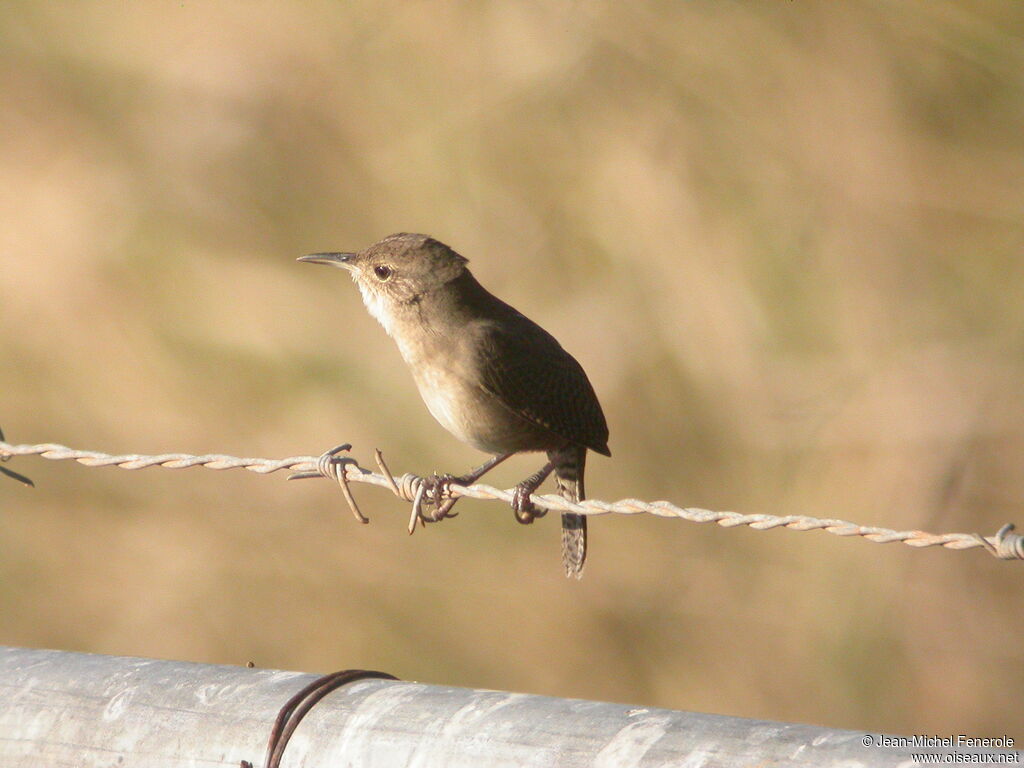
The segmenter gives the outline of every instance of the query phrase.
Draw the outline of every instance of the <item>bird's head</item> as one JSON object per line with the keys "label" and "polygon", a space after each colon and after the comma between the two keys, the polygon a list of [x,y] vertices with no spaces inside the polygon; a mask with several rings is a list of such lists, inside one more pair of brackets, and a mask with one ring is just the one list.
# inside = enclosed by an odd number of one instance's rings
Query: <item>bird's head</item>
{"label": "bird's head", "polygon": [[396,317],[415,307],[429,293],[447,284],[465,272],[467,260],[444,244],[426,235],[400,233],[391,235],[361,251],[350,253],[318,253],[300,257],[298,261],[343,267],[348,270],[359,289],[366,307],[391,336]]}

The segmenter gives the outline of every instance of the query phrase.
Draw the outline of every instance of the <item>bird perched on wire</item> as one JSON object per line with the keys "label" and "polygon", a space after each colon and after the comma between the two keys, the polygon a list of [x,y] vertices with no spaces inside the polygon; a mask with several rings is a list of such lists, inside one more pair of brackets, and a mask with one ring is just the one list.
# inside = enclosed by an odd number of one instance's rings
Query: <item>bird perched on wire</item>
{"label": "bird perched on wire", "polygon": [[[300,257],[299,261],[342,267],[349,271],[369,312],[395,341],[428,408],[437,421],[459,439],[493,457],[464,476],[438,475],[425,479],[435,510],[429,520],[438,520],[448,515],[455,500],[446,494],[449,484],[470,485],[511,455],[524,452],[545,452],[547,463],[516,486],[512,506],[517,521],[526,524],[545,513],[530,501],[530,495],[553,473],[560,496],[574,502],[584,499],[584,468],[588,449],[609,456],[607,423],[595,393],[582,367],[548,332],[482,287],[467,267],[468,260],[443,243],[423,234],[397,233],[361,251],[350,253],[318,253]],[[567,576],[581,576],[587,549],[587,525],[585,515],[562,514],[562,554]]]}

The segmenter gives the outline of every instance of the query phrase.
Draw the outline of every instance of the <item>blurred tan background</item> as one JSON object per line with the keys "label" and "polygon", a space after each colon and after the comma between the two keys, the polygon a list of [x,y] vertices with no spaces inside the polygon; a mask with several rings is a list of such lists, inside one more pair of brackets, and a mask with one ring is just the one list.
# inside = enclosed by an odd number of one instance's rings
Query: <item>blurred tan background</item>
{"label": "blurred tan background", "polygon": [[[613,459],[591,456],[588,489],[595,499],[632,497],[748,512],[833,516],[886,527],[993,533],[1004,521],[1024,522],[1024,5],[1014,2],[773,3],[309,2],[297,3],[6,3],[0,10],[0,424],[12,442],[54,442],[109,452],[215,452],[272,457],[316,453],[347,440],[366,467],[380,446],[396,472],[464,471],[483,457],[452,439],[427,413],[398,354],[343,273],[294,263],[314,250],[360,248],[393,231],[427,231],[469,257],[480,281],[553,332],[587,369],[609,418]],[[464,500],[460,517],[407,537],[407,507],[381,489],[355,486],[372,525],[356,526],[331,483],[198,470],[125,472],[24,458],[6,465],[35,479],[35,491],[0,481],[0,643],[316,671],[363,666],[430,683],[497,688],[900,733],[1024,736],[1023,564],[999,562],[980,551],[912,550],[803,532],[732,530],[643,517],[593,519],[589,568],[580,584],[562,577],[555,518],[524,528],[500,505]],[[497,469],[492,481],[506,488],[539,466],[535,457]]]}

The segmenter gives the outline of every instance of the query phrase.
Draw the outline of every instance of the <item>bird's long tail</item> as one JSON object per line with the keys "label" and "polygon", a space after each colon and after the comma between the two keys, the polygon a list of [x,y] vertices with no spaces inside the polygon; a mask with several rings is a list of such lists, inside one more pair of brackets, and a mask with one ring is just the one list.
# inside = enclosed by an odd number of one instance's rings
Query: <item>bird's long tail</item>
{"label": "bird's long tail", "polygon": [[[586,448],[571,446],[548,455],[555,464],[554,473],[559,494],[567,500],[577,502],[585,499],[584,480]],[[562,557],[567,577],[581,578],[587,551],[587,520],[585,515],[571,514],[562,514]]]}

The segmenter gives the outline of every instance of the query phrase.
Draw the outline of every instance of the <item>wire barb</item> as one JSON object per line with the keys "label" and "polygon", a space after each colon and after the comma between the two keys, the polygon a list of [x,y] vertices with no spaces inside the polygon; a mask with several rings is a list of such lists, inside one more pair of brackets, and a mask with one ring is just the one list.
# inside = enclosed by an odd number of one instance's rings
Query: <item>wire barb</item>
{"label": "wire barb", "polygon": [[[396,478],[387,467],[379,450],[374,454],[382,475],[359,466],[354,459],[335,455],[352,447],[346,444],[318,456],[298,456],[281,459],[245,458],[216,454],[113,455],[73,449],[59,444],[20,445],[7,443],[0,439],[0,461],[15,456],[36,455],[53,460],[74,460],[87,466],[114,466],[124,469],[138,469],[155,466],[175,469],[197,466],[219,470],[238,468],[261,474],[287,469],[293,471],[292,478],[327,477],[338,483],[357,520],[364,523],[369,521],[359,510],[349,488],[350,482],[363,482],[386,488],[402,500],[412,503],[409,530],[413,533],[417,520],[421,523],[433,518],[423,513],[423,505],[438,503],[429,497],[424,478],[408,473]],[[881,527],[863,526],[844,520],[795,515],[781,516],[678,507],[666,501],[647,502],[635,499],[623,499],[612,503],[590,499],[573,504],[558,495],[534,495],[529,498],[538,508],[587,515],[620,514],[648,514],[700,523],[714,523],[727,528],[744,526],[758,530],[781,528],[798,531],[820,530],[836,536],[856,537],[879,543],[898,542],[918,549],[937,546],[953,550],[982,548],[1000,560],[1024,560],[1024,536],[1015,533],[1013,524],[1004,525],[994,536],[987,537],[974,533],[934,534],[918,530],[900,531]],[[511,502],[514,489],[504,490],[481,484],[466,486],[452,484],[447,487],[448,500],[463,497]]]}
{"label": "wire barb", "polygon": [[402,492],[397,483],[393,475],[384,460],[382,452],[379,448],[375,448],[374,451],[375,460],[382,474],[388,482],[390,488],[395,495],[402,499]]}
{"label": "wire barb", "polygon": [[341,488],[345,499],[356,520],[363,524],[368,524],[370,519],[363,515],[350,489],[347,474],[346,463],[359,467],[353,459],[346,457],[337,457],[338,453],[351,450],[351,444],[346,443],[338,446],[322,454],[316,459],[314,471],[297,472],[290,475],[287,480],[306,479],[324,477],[335,480]]}
{"label": "wire barb", "polygon": [[[0,474],[11,478],[29,487],[35,487],[33,481],[26,476],[4,467],[0,467]],[[7,462],[12,456],[12,454],[3,450],[3,447],[6,443],[2,429],[0,429],[0,462]]]}
{"label": "wire barb", "polygon": [[418,520],[422,524],[422,503],[425,492],[425,486],[420,478],[421,482],[417,484],[414,498],[412,503],[411,514],[408,527],[409,536],[415,532]]}
{"label": "wire barb", "polygon": [[1024,536],[1014,533],[1015,524],[1009,523],[1001,527],[991,541],[977,533],[973,534],[989,553],[998,559],[1007,560],[1024,559]]}

